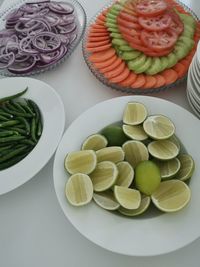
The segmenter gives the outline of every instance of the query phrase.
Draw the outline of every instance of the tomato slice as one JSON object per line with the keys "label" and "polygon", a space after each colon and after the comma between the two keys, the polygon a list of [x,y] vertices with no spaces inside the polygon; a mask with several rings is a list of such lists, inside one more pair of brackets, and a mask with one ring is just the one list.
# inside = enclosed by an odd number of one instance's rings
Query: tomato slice
{"label": "tomato slice", "polygon": [[146,16],[148,17],[152,17],[163,14],[164,12],[167,8],[167,3],[165,1],[161,0],[142,0],[137,3],[135,8],[137,13],[140,15]]}
{"label": "tomato slice", "polygon": [[172,21],[172,18],[169,14],[165,13],[164,14],[154,17],[145,17],[143,16],[138,18],[138,23],[145,29],[151,31],[161,31],[166,29],[169,28],[170,25]]}
{"label": "tomato slice", "polygon": [[170,24],[170,29],[172,29],[174,31],[179,35],[183,32],[184,29],[184,25],[177,13],[172,10],[168,12],[172,19],[171,23]]}
{"label": "tomato slice", "polygon": [[177,40],[178,36],[174,31],[170,30],[162,31],[158,32],[152,31],[152,32],[144,30],[141,33],[141,41],[148,47],[155,51],[161,51],[169,49],[173,47]]}
{"label": "tomato slice", "polygon": [[132,29],[138,30],[142,29],[142,28],[139,23],[135,22],[131,22],[121,18],[121,17],[118,16],[117,19],[117,23],[122,26]]}

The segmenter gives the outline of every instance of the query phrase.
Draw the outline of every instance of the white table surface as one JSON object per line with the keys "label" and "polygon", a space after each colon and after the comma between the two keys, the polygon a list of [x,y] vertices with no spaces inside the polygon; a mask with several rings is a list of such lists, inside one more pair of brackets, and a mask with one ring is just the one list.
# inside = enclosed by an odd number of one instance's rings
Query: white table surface
{"label": "white table surface", "polygon": [[[169,267],[198,267],[200,258],[200,239],[180,250],[166,255],[154,257],[128,257],[112,253],[97,246],[92,243],[79,234],[65,217],[57,201],[53,184],[53,156],[48,164],[34,178],[24,185],[17,189],[4,195],[0,196],[0,267],[62,267],[66,266],[97,267],[119,267],[123,266],[130,267]],[[108,88],[103,85],[91,74],[82,57],[81,43],[69,59],[55,70],[35,77],[48,83],[55,88],[62,98],[65,106],[66,116],[66,129],[79,114],[95,104],[107,99],[124,95]],[[186,84],[182,84],[181,86],[161,93],[155,94],[154,96],[166,99],[178,104],[191,111],[187,101],[185,92],[186,88]],[[107,0],[80,0],[87,13],[88,20],[102,7],[109,1]],[[196,0],[183,0],[189,6],[200,16],[200,2]],[[9,5],[14,0],[5,0],[2,7]],[[188,228],[192,227],[188,224]]]}

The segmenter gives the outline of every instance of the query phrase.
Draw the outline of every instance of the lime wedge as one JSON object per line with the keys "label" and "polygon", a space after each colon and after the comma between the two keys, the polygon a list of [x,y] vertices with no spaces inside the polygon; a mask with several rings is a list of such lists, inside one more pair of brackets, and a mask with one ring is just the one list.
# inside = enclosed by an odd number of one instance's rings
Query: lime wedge
{"label": "lime wedge", "polygon": [[145,160],[148,160],[149,156],[149,155],[148,151],[146,147],[142,142],[138,141],[127,141],[122,147],[125,153],[125,160],[129,162],[134,169],[138,163]]}
{"label": "lime wedge", "polygon": [[161,140],[159,141],[155,141],[151,142],[148,146],[148,150],[151,155],[156,158],[162,160],[169,160],[174,158],[178,156],[179,151],[178,147],[172,142],[167,140]]}
{"label": "lime wedge", "polygon": [[93,194],[93,198],[96,204],[100,206],[102,208],[108,210],[117,210],[120,206],[118,202],[116,201],[112,191],[104,191],[106,192],[98,193],[99,194],[95,193]]}
{"label": "lime wedge", "polygon": [[83,142],[82,146],[82,150],[92,150],[96,151],[107,146],[108,142],[106,138],[103,135],[99,134],[94,134],[90,136]]}
{"label": "lime wedge", "polygon": [[153,162],[149,160],[150,161],[143,161],[138,164],[135,169],[135,180],[136,188],[141,192],[147,195],[151,195],[158,187],[161,181],[160,170],[157,165]]}
{"label": "lime wedge", "polygon": [[162,211],[167,212],[175,212],[180,210],[186,206],[186,205],[190,200],[191,196],[191,192],[189,187],[183,182],[179,180],[170,180],[168,181],[161,182],[161,183],[157,190],[152,194],[151,198],[155,206]]}
{"label": "lime wedge", "polygon": [[99,192],[105,191],[106,190],[110,188],[115,184],[118,174],[118,170],[116,166],[113,162],[108,161],[104,161],[97,164],[96,168],[90,175],[90,177],[92,181],[94,189],[94,191]]}
{"label": "lime wedge", "polygon": [[87,204],[92,200],[93,192],[93,186],[91,180],[88,175],[79,173],[72,175],[68,180],[65,187],[65,193],[66,197],[71,204],[75,206],[82,206]]}
{"label": "lime wedge", "polygon": [[122,127],[118,125],[111,125],[106,127],[101,131],[101,133],[104,137],[105,136],[108,141],[108,146],[122,146],[124,142],[126,142],[128,138],[127,137],[124,133]]}
{"label": "lime wedge", "polygon": [[119,162],[124,160],[124,156],[125,156],[124,152],[122,148],[117,146],[112,146],[114,147],[109,147],[103,148],[97,151],[96,153],[97,157],[97,161],[99,162],[104,161],[111,161],[115,163]]}
{"label": "lime wedge", "polygon": [[176,135],[175,134],[173,135],[167,140],[170,141],[176,145],[178,148],[180,152],[181,148],[181,144],[180,141]]}
{"label": "lime wedge", "polygon": [[193,159],[190,155],[186,154],[180,154],[178,157],[181,166],[179,171],[176,176],[176,180],[177,179],[184,181],[188,179],[192,176],[195,169],[195,164]]}
{"label": "lime wedge", "polygon": [[121,206],[120,207],[118,210],[120,213],[126,216],[132,217],[137,216],[143,213],[147,210],[150,205],[151,200],[149,196],[142,196],[141,201],[139,208],[131,210],[127,209],[126,209]]}
{"label": "lime wedge", "polygon": [[141,201],[141,195],[139,191],[137,190],[116,185],[114,188],[114,194],[116,199],[121,206],[127,209],[138,209],[140,205]]}
{"label": "lime wedge", "polygon": [[154,116],[149,116],[144,122],[143,124],[144,130],[148,136],[149,135],[152,138],[158,140],[162,140],[166,139],[170,137],[174,134],[175,130],[175,126],[174,125],[170,119],[162,115],[152,115]]}
{"label": "lime wedge", "polygon": [[125,134],[129,137],[134,140],[143,141],[147,139],[148,139],[148,135],[145,132],[142,126],[140,125],[125,125],[124,123],[123,128],[123,130]]}
{"label": "lime wedge", "polygon": [[147,115],[147,110],[145,106],[141,103],[135,102],[131,102],[126,105],[123,116],[123,123],[130,125],[138,125],[140,124],[146,119]]}
{"label": "lime wedge", "polygon": [[97,159],[96,154],[93,150],[84,150],[82,151],[77,151],[68,153],[64,161],[64,165],[66,170],[71,174],[80,173],[86,174],[90,174],[95,168],[97,163]]}
{"label": "lime wedge", "polygon": [[134,178],[134,171],[132,167],[128,162],[124,161],[117,163],[118,173],[118,175],[116,183],[116,185],[120,186],[129,187],[131,184]]}
{"label": "lime wedge", "polygon": [[163,161],[155,160],[156,165],[159,167],[161,175],[161,179],[163,180],[172,178],[173,177],[177,174],[180,169],[181,165],[179,160],[178,158],[174,158],[174,159],[166,161]]}

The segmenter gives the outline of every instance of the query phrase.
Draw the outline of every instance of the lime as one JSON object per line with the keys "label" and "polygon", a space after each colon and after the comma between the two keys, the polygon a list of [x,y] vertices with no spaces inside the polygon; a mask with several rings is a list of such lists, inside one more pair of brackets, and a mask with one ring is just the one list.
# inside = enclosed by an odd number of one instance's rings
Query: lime
{"label": "lime", "polygon": [[105,127],[101,132],[101,133],[108,141],[108,146],[122,146],[123,143],[127,141],[128,138],[127,137],[124,133],[122,127],[118,125],[112,125]]}
{"label": "lime", "polygon": [[79,173],[72,175],[68,180],[65,187],[65,193],[66,197],[71,204],[75,206],[82,206],[87,204],[92,200],[93,192],[93,186],[91,180],[88,175]]}
{"label": "lime", "polygon": [[90,177],[92,181],[94,189],[94,191],[99,192],[105,191],[106,190],[113,186],[115,184],[118,174],[118,170],[116,166],[113,162],[108,161],[105,161],[98,163],[95,170],[90,174]]}
{"label": "lime", "polygon": [[148,135],[154,139],[159,140],[167,139],[173,135],[175,131],[175,127],[171,120],[168,118],[162,115],[154,115],[150,116],[145,120],[143,124],[144,130],[146,133]]}
{"label": "lime", "polygon": [[66,170],[71,174],[79,173],[90,174],[95,168],[97,163],[97,159],[96,154],[93,150],[85,150],[81,151],[76,151],[68,153],[64,161],[64,165]]}
{"label": "lime", "polygon": [[135,216],[137,216],[143,213],[147,210],[150,205],[151,200],[149,196],[142,196],[141,201],[139,208],[131,210],[127,209],[126,209],[121,206],[118,210],[121,214],[132,217]]}
{"label": "lime", "polygon": [[128,162],[124,161],[117,163],[118,173],[118,175],[116,183],[116,185],[120,186],[129,187],[131,184],[134,178],[134,171],[132,167]]}
{"label": "lime", "polygon": [[138,164],[135,169],[135,180],[136,188],[141,192],[147,195],[151,195],[158,187],[161,181],[160,169],[158,167],[155,163],[149,160],[150,161],[143,161]]}
{"label": "lime", "polygon": [[112,191],[104,191],[106,192],[99,193],[95,193],[93,194],[93,198],[95,202],[95,203],[104,209],[109,210],[115,210],[119,208],[120,206],[118,202],[116,201]]}
{"label": "lime", "polygon": [[141,103],[135,102],[129,102],[126,106],[124,111],[123,118],[123,123],[130,125],[138,125],[140,124],[146,119],[147,115],[147,110],[145,106]]}
{"label": "lime", "polygon": [[176,145],[178,148],[180,152],[181,148],[181,144],[180,141],[176,135],[175,134],[173,135],[167,140],[170,141]]}
{"label": "lime", "polygon": [[190,155],[186,154],[180,154],[178,157],[181,166],[179,171],[176,176],[176,180],[177,179],[184,181],[188,179],[192,176],[195,169],[195,164],[193,159]]}
{"label": "lime", "polygon": [[148,151],[146,147],[142,142],[138,141],[127,141],[122,147],[125,153],[125,160],[129,162],[133,167],[134,169],[138,163],[142,161],[147,160],[149,159],[149,155]]}
{"label": "lime", "polygon": [[90,136],[83,142],[82,146],[82,150],[92,150],[96,151],[107,146],[108,142],[106,138],[103,135],[99,134],[94,134]]}
{"label": "lime", "polygon": [[173,177],[177,174],[180,169],[181,165],[179,160],[178,158],[174,158],[174,159],[166,161],[162,161],[156,160],[154,161],[160,169],[161,177],[162,180],[169,179]]}
{"label": "lime", "polygon": [[124,123],[123,128],[123,130],[125,134],[129,137],[134,140],[143,141],[147,139],[148,139],[148,135],[145,132],[142,126],[140,125],[125,125]]}
{"label": "lime", "polygon": [[148,146],[148,150],[151,155],[156,158],[162,160],[169,160],[174,158],[178,155],[179,151],[178,147],[172,142],[168,140],[161,140],[159,141],[155,141],[151,142]]}
{"label": "lime", "polygon": [[127,209],[138,209],[140,205],[141,201],[141,195],[139,191],[137,190],[116,185],[114,188],[114,194],[116,199],[121,206]]}
{"label": "lime", "polygon": [[97,161],[99,162],[104,161],[111,161],[115,163],[119,162],[124,160],[124,156],[125,156],[124,152],[122,148],[117,146],[112,146],[114,147],[109,147],[103,148],[97,151],[96,153],[97,157]]}
{"label": "lime", "polygon": [[162,211],[167,212],[173,212],[178,211],[185,207],[186,205],[190,200],[191,196],[191,192],[189,187],[183,182],[179,180],[171,180],[167,181],[161,182],[160,186],[157,189],[152,195],[151,197],[153,202],[156,207]]}

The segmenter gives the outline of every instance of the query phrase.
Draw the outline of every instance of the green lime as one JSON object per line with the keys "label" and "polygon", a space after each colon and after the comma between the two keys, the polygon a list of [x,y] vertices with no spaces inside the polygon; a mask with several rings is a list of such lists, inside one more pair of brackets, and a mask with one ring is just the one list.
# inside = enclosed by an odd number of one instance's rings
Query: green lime
{"label": "green lime", "polygon": [[168,180],[170,181],[165,181],[160,183],[160,185],[157,189],[152,195],[151,197],[152,201],[156,207],[162,211],[167,212],[175,212],[180,210],[186,206],[190,200],[191,196],[191,192],[189,187],[183,182],[179,180]]}
{"label": "green lime", "polygon": [[114,195],[112,191],[104,191],[106,192],[99,193],[95,193],[93,194],[93,198],[96,204],[100,206],[102,208],[108,210],[117,210],[120,206],[119,204],[115,199]]}
{"label": "green lime", "polygon": [[142,161],[150,159],[149,158],[149,154],[147,148],[142,142],[138,141],[131,140],[133,141],[128,141],[125,143],[124,143],[122,147],[125,153],[125,160],[129,162],[134,169],[138,163]]}
{"label": "green lime", "polygon": [[178,157],[181,166],[179,171],[176,175],[176,179],[178,179],[184,181],[188,179],[192,176],[195,169],[195,164],[193,159],[190,155],[186,154],[180,154]]}
{"label": "green lime", "polygon": [[140,124],[146,119],[147,115],[147,110],[145,106],[141,103],[135,102],[129,102],[126,106],[124,111],[123,118],[123,122],[124,124],[133,125],[138,125]]}
{"label": "green lime", "polygon": [[103,135],[99,134],[94,134],[90,136],[83,142],[82,146],[82,150],[92,150],[96,151],[107,146],[108,142],[106,138]]}
{"label": "green lime", "polygon": [[124,156],[125,156],[124,152],[122,148],[118,146],[112,146],[114,147],[109,147],[103,148],[97,151],[96,150],[97,160],[98,162],[105,161],[110,161],[116,163],[124,160]]}
{"label": "green lime", "polygon": [[98,163],[95,169],[90,175],[94,189],[94,191],[99,192],[105,191],[106,190],[110,188],[115,184],[118,174],[118,170],[116,166],[113,162],[108,161],[105,161]]}
{"label": "green lime", "polygon": [[145,196],[143,195],[141,199],[141,202],[139,208],[130,210],[128,209],[126,209],[121,206],[120,207],[118,210],[120,213],[126,216],[132,217],[137,216],[142,214],[147,210],[150,205],[151,201],[151,198],[149,196]]}
{"label": "green lime", "polygon": [[126,142],[128,139],[126,135],[125,135],[121,126],[117,125],[112,125],[105,127],[101,132],[101,133],[108,141],[108,146],[122,146],[124,142]]}
{"label": "green lime", "polygon": [[129,137],[134,140],[143,141],[148,139],[148,135],[145,132],[142,126],[140,125],[125,125],[124,123],[123,128],[123,130],[125,134]]}
{"label": "green lime", "polygon": [[138,209],[140,205],[141,201],[141,195],[139,191],[137,190],[116,185],[114,188],[114,194],[116,199],[121,206],[127,209]]}
{"label": "green lime", "polygon": [[65,187],[65,193],[66,197],[71,204],[75,206],[82,206],[87,204],[92,200],[93,192],[93,186],[91,180],[88,175],[79,173],[72,175],[68,180]]}
{"label": "green lime", "polygon": [[179,152],[179,148],[172,142],[168,140],[158,140],[160,141],[155,141],[151,142],[148,146],[148,150],[151,155],[156,158],[162,160],[169,160],[174,158],[177,157],[177,156]]}
{"label": "green lime", "polygon": [[146,195],[151,195],[158,187],[161,181],[160,169],[158,167],[155,163],[149,160],[147,161],[143,161],[138,164],[135,169],[135,183],[136,187],[138,190]]}
{"label": "green lime", "polygon": [[86,174],[90,174],[95,168],[97,163],[97,158],[96,153],[92,150],[84,150],[82,151],[76,151],[68,153],[64,161],[64,165],[66,170],[71,174],[80,173]]}
{"label": "green lime", "polygon": [[117,163],[118,173],[117,182],[116,180],[116,185],[120,186],[129,187],[131,184],[134,178],[134,171],[132,167],[128,162],[124,161]]}
{"label": "green lime", "polygon": [[144,130],[148,136],[149,135],[152,138],[158,140],[162,140],[166,139],[170,137],[174,134],[175,130],[175,126],[174,125],[170,119],[162,115],[154,115],[150,116],[145,120],[143,124]]}
{"label": "green lime", "polygon": [[162,180],[169,179],[173,177],[177,174],[180,169],[181,165],[179,160],[178,158],[174,158],[174,159],[166,161],[162,161],[156,160],[154,161],[160,169],[161,174],[161,178]]}

